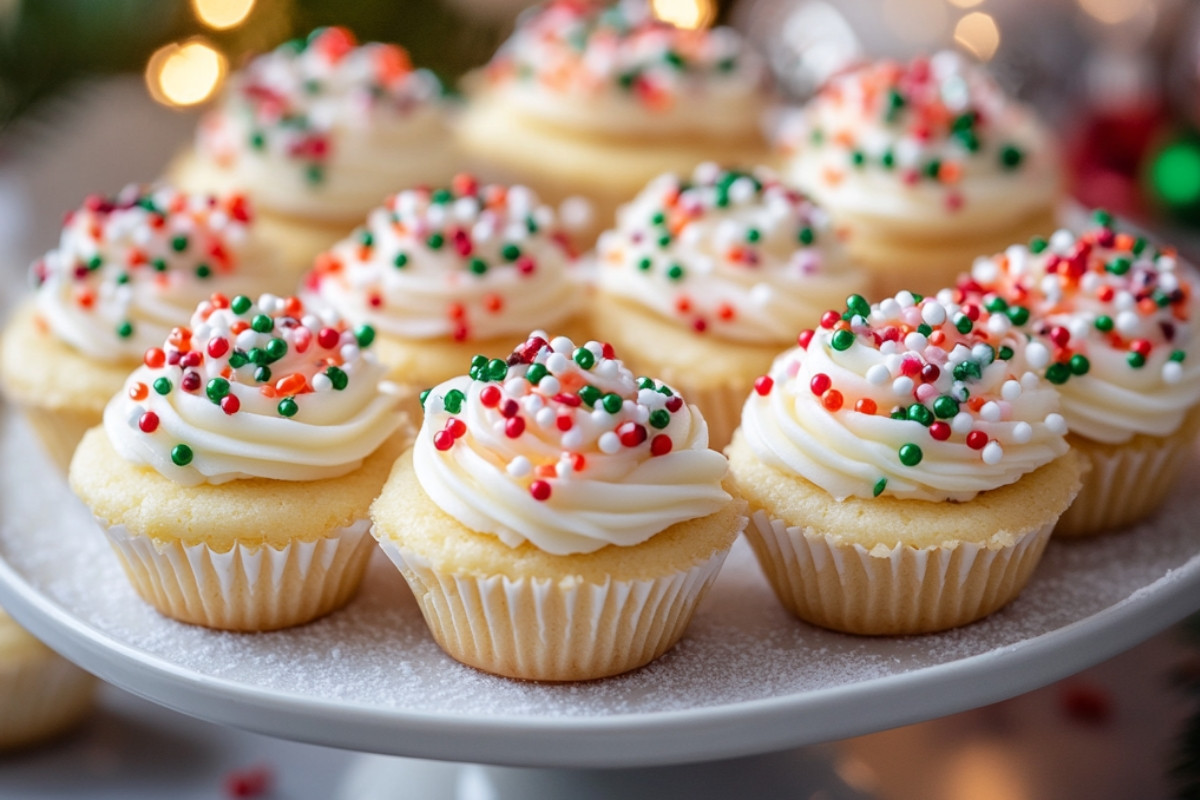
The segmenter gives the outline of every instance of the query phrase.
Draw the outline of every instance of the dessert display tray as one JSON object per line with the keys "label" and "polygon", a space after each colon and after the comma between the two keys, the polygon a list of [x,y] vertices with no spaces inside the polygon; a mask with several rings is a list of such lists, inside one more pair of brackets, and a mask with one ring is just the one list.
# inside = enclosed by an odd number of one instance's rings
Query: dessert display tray
{"label": "dessert display tray", "polygon": [[652,665],[626,675],[588,683],[552,685],[516,682],[476,672],[447,658],[429,636],[415,602],[397,571],[383,557],[375,557],[360,595],[345,609],[304,627],[266,634],[233,634],[189,626],[163,618],[134,594],[96,524],[41,453],[29,430],[11,407],[0,407],[0,601],[18,621],[72,660],[118,686],[193,716],[286,738],[385,754],[522,766],[567,767],[630,767],[730,758],[841,738],[931,718],[1006,698],[1061,678],[1131,646],[1200,607],[1200,493],[1195,492],[1198,452],[1162,514],[1133,529],[1082,543],[1052,542],[1032,582],[1016,602],[981,622],[945,633],[905,638],[864,638],[828,632],[797,622],[779,607],[743,541],[738,543],[680,646]]}

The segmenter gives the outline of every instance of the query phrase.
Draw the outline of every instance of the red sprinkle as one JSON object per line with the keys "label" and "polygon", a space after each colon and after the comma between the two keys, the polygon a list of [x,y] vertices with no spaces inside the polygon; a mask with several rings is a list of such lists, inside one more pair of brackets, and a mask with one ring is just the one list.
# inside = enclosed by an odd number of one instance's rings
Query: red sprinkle
{"label": "red sprinkle", "polygon": [[154,369],[162,367],[165,362],[166,356],[162,349],[155,347],[147,350],[144,355],[144,362],[146,366]]}
{"label": "red sprinkle", "polygon": [[230,415],[237,413],[240,409],[240,401],[234,394],[227,394],[220,400],[220,407],[225,414]]}
{"label": "red sprinkle", "polygon": [[651,455],[658,456],[664,455],[670,452],[673,446],[673,442],[669,436],[665,434],[657,434],[651,441]]}
{"label": "red sprinkle", "polygon": [[534,499],[540,501],[545,501],[551,496],[552,488],[548,482],[543,480],[535,480],[530,485],[530,492]]}
{"label": "red sprinkle", "polygon": [[143,382],[137,382],[130,387],[129,391],[129,395],[134,401],[139,401],[148,396],[148,387]]}
{"label": "red sprinkle", "polygon": [[455,440],[453,435],[447,430],[442,430],[435,433],[433,438],[433,442],[436,448],[440,451],[448,451],[453,445]]}
{"label": "red sprinkle", "polygon": [[193,371],[189,371],[184,373],[181,383],[181,387],[184,391],[193,392],[197,391],[200,387],[201,383],[201,378],[198,372]]}
{"label": "red sprinkle", "polygon": [[822,405],[829,411],[837,411],[842,407],[844,400],[842,393],[835,389],[831,389],[822,396]]}
{"label": "red sprinkle", "polygon": [[822,395],[831,388],[832,382],[829,376],[823,373],[817,373],[812,378],[810,382],[810,388],[813,393],[818,396]]}
{"label": "red sprinkle", "polygon": [[836,310],[829,310],[823,314],[820,320],[821,327],[828,329],[833,328],[837,322],[841,320],[841,316]]}
{"label": "red sprinkle", "polygon": [[1130,342],[1130,350],[1139,354],[1144,357],[1148,357],[1152,348],[1152,344],[1149,340],[1141,339],[1136,339]]}
{"label": "red sprinkle", "polygon": [[636,447],[645,441],[647,437],[647,432],[645,427],[631,421],[624,423],[618,427],[617,432],[622,445],[626,447]]}
{"label": "red sprinkle", "polygon": [[152,433],[159,427],[159,418],[155,412],[147,411],[140,418],[138,424],[141,431],[145,433]]}
{"label": "red sprinkle", "polygon": [[983,431],[976,430],[968,433],[966,440],[966,444],[972,449],[980,450],[984,448],[988,442],[988,437]]}
{"label": "red sprinkle", "polygon": [[1049,332],[1049,339],[1058,347],[1066,347],[1070,340],[1070,331],[1066,328],[1062,326],[1053,326]]}
{"label": "red sprinkle", "polygon": [[510,398],[504,401],[503,405],[500,408],[501,415],[506,418],[510,419],[515,417],[519,410],[519,405],[516,400]]}
{"label": "red sprinkle", "polygon": [[226,796],[232,798],[255,798],[263,796],[271,791],[272,773],[266,766],[231,772],[226,778],[224,788]]}
{"label": "red sprinkle", "polygon": [[467,432],[467,426],[461,419],[452,417],[446,424],[446,429],[455,439],[460,438]]}
{"label": "red sprinkle", "polygon": [[483,406],[490,408],[498,406],[501,396],[501,391],[496,385],[488,385],[483,388],[480,393],[480,401]]}
{"label": "red sprinkle", "polygon": [[877,409],[877,404],[872,398],[861,398],[854,404],[854,410],[864,414],[872,415],[876,413]]}
{"label": "red sprinkle", "polygon": [[683,406],[683,399],[678,395],[674,395],[668,399],[665,405],[668,411],[675,413]]}
{"label": "red sprinkle", "polygon": [[207,345],[206,349],[209,356],[215,359],[219,359],[229,351],[229,344],[228,340],[222,337],[217,337],[210,340]]}
{"label": "red sprinkle", "polygon": [[322,329],[318,334],[317,341],[320,346],[325,349],[333,349],[339,344],[341,337],[339,332],[335,329],[326,327]]}
{"label": "red sprinkle", "polygon": [[577,407],[581,405],[581,400],[579,396],[575,394],[560,393],[554,396],[553,400],[561,404],[571,407]]}
{"label": "red sprinkle", "polygon": [[809,328],[805,330],[801,331],[797,338],[797,344],[803,349],[807,349],[815,332]]}
{"label": "red sprinkle", "polygon": [[936,440],[943,441],[948,440],[951,435],[951,428],[946,422],[940,421],[935,421],[929,427],[930,435]]}
{"label": "red sprinkle", "polygon": [[566,415],[561,415],[556,418],[556,425],[557,429],[564,432],[570,430],[573,426],[573,421],[571,417]]}
{"label": "red sprinkle", "polygon": [[525,429],[525,421],[523,417],[515,416],[507,420],[505,427],[505,433],[508,438],[517,438],[522,435]]}
{"label": "red sprinkle", "polygon": [[764,375],[755,379],[753,386],[756,393],[761,396],[765,396],[772,390],[774,382],[770,376]]}

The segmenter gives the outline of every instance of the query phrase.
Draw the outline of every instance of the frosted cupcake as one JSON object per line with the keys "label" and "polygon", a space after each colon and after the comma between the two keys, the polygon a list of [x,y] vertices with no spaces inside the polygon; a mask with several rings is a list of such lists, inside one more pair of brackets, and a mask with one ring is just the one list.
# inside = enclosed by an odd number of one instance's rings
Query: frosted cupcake
{"label": "frosted cupcake", "polygon": [[368,324],[377,332],[376,353],[390,369],[389,378],[409,388],[411,395],[461,373],[461,366],[477,353],[506,351],[533,326],[546,326],[582,338],[586,283],[553,209],[542,204],[534,192],[522,186],[479,185],[472,177],[458,175],[448,189],[408,189],[389,198],[352,235],[318,257],[305,283],[306,298],[328,305],[355,324]]}
{"label": "frosted cupcake", "polygon": [[64,468],[84,431],[99,423],[104,406],[140,361],[146,349],[162,342],[174,326],[185,324],[197,304],[215,291],[260,293],[278,280],[277,260],[257,235],[253,213],[240,195],[215,196],[185,193],[169,187],[128,187],[111,199],[94,194],[66,217],[58,247],[33,263],[30,271],[35,294],[15,310],[0,341],[0,386],[9,400],[20,406],[57,463]]}
{"label": "frosted cupcake", "polygon": [[957,304],[949,290],[941,298],[917,300],[906,291],[873,307],[854,299],[843,313],[829,312],[818,329],[801,332],[798,346],[780,356],[746,402],[741,429],[728,450],[737,491],[749,502],[752,518],[746,534],[781,603],[801,619],[832,629],[861,634],[908,634],[941,630],[977,620],[1010,602],[1030,579],[1055,523],[1079,490],[1080,466],[1066,444],[1066,428],[1052,384],[1026,367],[1023,335],[1011,329],[1009,318],[969,303]]}
{"label": "frosted cupcake", "polygon": [[623,353],[634,370],[660,376],[703,409],[714,448],[724,447],[737,427],[743,403],[756,377],[766,371],[777,354],[795,342],[795,332],[825,310],[866,289],[866,274],[851,264],[826,215],[803,195],[781,184],[773,174],[761,168],[753,172],[724,170],[709,162],[698,167],[688,181],[670,173],[656,178],[620,213],[617,227],[601,236],[597,248],[599,294],[592,323],[597,334]]}
{"label": "frosted cupcake", "polygon": [[615,209],[663,171],[686,172],[704,160],[749,164],[762,163],[769,155],[760,126],[767,100],[762,62],[732,29],[682,30],[655,18],[646,2],[599,3],[558,0],[529,11],[519,20],[517,28],[469,90],[469,104],[457,128],[465,151],[501,178],[530,184],[551,203],[578,194],[595,204],[592,235],[612,224]]}
{"label": "frosted cupcake", "polygon": [[1029,363],[1059,389],[1071,445],[1091,467],[1078,498],[1058,524],[1056,536],[1084,536],[1129,525],[1153,513],[1162,504],[1178,476],[1200,428],[1200,341],[1195,326],[1194,274],[1178,261],[1174,251],[1117,229],[1109,213],[1099,211],[1093,228],[1077,235],[1063,229],[1047,239],[1036,238],[1027,245],[1014,245],[995,257],[979,259],[959,287],[967,294],[1006,314],[1036,339],[1028,348]]}
{"label": "frosted cupcake", "polygon": [[949,51],[903,64],[883,60],[833,78],[786,129],[781,140],[788,163],[786,175],[830,212],[838,225],[848,228],[851,252],[875,275],[878,297],[902,290],[933,292],[949,284],[971,259],[1054,228],[1061,176],[1052,137],[1029,109],[1007,97],[982,68]]}
{"label": "frosted cupcake", "polygon": [[409,582],[436,641],[455,659],[483,670],[514,678],[554,681],[591,679],[625,672],[657,658],[678,641],[745,521],[721,482],[728,468],[724,457],[709,448],[702,414],[666,385],[650,378],[635,379],[607,346],[594,341],[578,347],[562,336],[549,341],[536,333],[507,358],[472,360],[470,374],[441,383],[424,397],[425,419],[411,450],[399,460],[372,511],[375,535]]}
{"label": "frosted cupcake", "polygon": [[353,34],[344,28],[332,27],[315,29],[307,38],[290,41],[250,62],[232,77],[220,104],[201,120],[194,147],[175,161],[167,173],[184,188],[210,190],[240,189],[253,198],[262,215],[262,226],[289,263],[303,269],[313,256],[347,234],[385,196],[404,187],[445,182],[456,172],[456,158],[446,121],[447,111],[438,80],[428,70],[414,69],[405,50],[395,44],[369,43],[359,46]]}
{"label": "frosted cupcake", "polygon": [[0,608],[0,750],[30,745],[64,732],[80,721],[91,708],[96,680],[90,675],[59,656],[28,633]]}
{"label": "frosted cupcake", "polygon": [[185,622],[232,630],[268,630],[304,623],[343,606],[355,593],[372,548],[367,511],[403,446],[396,399],[379,391],[384,370],[367,351],[373,333],[367,326],[352,330],[333,313],[311,314],[297,298],[215,296],[198,307],[189,327],[175,329],[161,348],[152,348],[105,410],[103,425],[87,432],[71,463],[70,484],[101,523],[135,590],[163,614]]}

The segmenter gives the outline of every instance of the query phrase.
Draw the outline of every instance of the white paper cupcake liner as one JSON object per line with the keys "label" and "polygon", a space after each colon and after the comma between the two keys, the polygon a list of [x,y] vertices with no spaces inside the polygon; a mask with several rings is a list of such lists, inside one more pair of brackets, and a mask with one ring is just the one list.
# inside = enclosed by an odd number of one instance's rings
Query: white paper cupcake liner
{"label": "white paper cupcake liner", "polygon": [[136,592],[165,615],[184,622],[229,630],[271,630],[305,623],[343,606],[353,597],[362,579],[373,545],[369,531],[369,520],[361,520],[314,541],[295,541],[283,547],[235,543],[229,551],[219,552],[204,544],[186,545],[177,541],[162,541],[130,533],[124,526],[101,523]]}
{"label": "white paper cupcake liner", "polygon": [[57,655],[40,649],[29,653],[23,653],[11,658],[0,656],[0,749],[13,748],[35,743],[65,731],[80,720],[91,707],[96,681],[94,677]]}
{"label": "white paper cupcake liner", "polygon": [[823,627],[850,633],[892,635],[922,633],[952,628],[982,618],[1012,601],[1027,583],[1041,557],[1054,523],[1019,535],[1011,545],[995,549],[965,541],[953,547],[916,548],[904,545],[870,550],[858,544],[842,544],[802,526],[791,526],[759,509],[753,513],[745,533],[779,601],[798,618]]}
{"label": "white paper cupcake liner", "polygon": [[552,579],[460,576],[439,572],[423,557],[383,536],[381,546],[409,583],[435,640],[452,658],[481,670],[514,678],[542,681],[588,680],[618,674],[642,666],[666,652],[680,639],[702,597],[715,579],[728,551],[720,551],[690,569],[647,580],[609,580],[602,584]]}
{"label": "white paper cupcake liner", "polygon": [[1055,527],[1054,536],[1061,538],[1081,538],[1125,527],[1152,514],[1164,503],[1181,469],[1184,458],[1191,446],[1192,437],[1181,432],[1178,437],[1163,437],[1161,441],[1153,445],[1113,448],[1075,443],[1075,449],[1091,467],[1083,474],[1081,491]]}

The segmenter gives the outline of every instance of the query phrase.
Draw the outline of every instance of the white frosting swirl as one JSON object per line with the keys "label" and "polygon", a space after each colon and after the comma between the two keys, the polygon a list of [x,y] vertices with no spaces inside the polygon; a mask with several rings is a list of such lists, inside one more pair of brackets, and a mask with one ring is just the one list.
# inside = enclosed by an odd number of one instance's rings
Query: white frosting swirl
{"label": "white frosting swirl", "polygon": [[197,304],[215,291],[258,292],[271,282],[275,260],[252,236],[252,212],[239,194],[221,197],[180,192],[170,187],[145,188],[130,185],[112,199],[90,196],[83,206],[67,215],[58,247],[31,265],[36,307],[54,335],[87,356],[105,362],[137,360],[146,349],[163,341],[173,327],[186,321]]}
{"label": "white frosting swirl", "polygon": [[804,323],[866,287],[866,276],[850,264],[826,214],[801,194],[785,186],[768,170],[760,168],[751,173],[723,170],[712,163],[699,165],[688,182],[669,174],[656,179],[618,214],[618,228],[601,235],[596,249],[601,289],[648,307],[660,315],[721,338],[760,344],[788,344]]}
{"label": "white frosting swirl", "polygon": [[361,349],[369,345],[374,333],[367,327],[352,331],[331,311],[308,313],[298,299],[262,295],[256,303],[241,295],[230,301],[220,295],[198,306],[190,328],[175,329],[162,349],[153,348],[104,411],[104,427],[117,453],[130,462],[146,465],[182,485],[218,484],[241,478],[259,477],[283,480],[318,480],[350,473],[400,426],[399,399],[379,392],[379,383],[386,369]]}
{"label": "white frosting swirl", "polygon": [[1050,384],[1024,368],[1023,339],[978,306],[958,305],[948,296],[917,302],[904,292],[867,309],[864,302],[853,303],[844,320],[835,311],[823,318],[821,328],[801,334],[802,345],[782,354],[745,404],[741,428],[748,444],[762,462],[805,478],[838,499],[884,495],[907,499],[967,501],[982,492],[1009,484],[1066,452],[1065,422],[1057,412],[1058,398]]}
{"label": "white frosting swirl", "polygon": [[306,39],[290,42],[257,58],[232,77],[222,103],[204,119],[198,131],[197,152],[211,174],[203,181],[245,189],[263,209],[310,218],[358,219],[391,192],[403,186],[445,182],[453,173],[455,158],[438,80],[426,70],[413,70],[406,52],[395,44],[369,43],[359,47],[347,29],[319,28]]}
{"label": "white frosting swirl", "polygon": [[654,18],[647,2],[625,0],[614,5],[554,0],[524,14],[511,38],[499,50],[486,70],[489,89],[503,106],[546,124],[576,131],[633,136],[677,136],[690,133],[731,138],[757,136],[765,100],[763,63],[732,29],[684,30]]}
{"label": "white frosting swirl", "polygon": [[449,190],[416,189],[399,193],[371,213],[365,225],[318,259],[305,284],[309,292],[354,322],[366,322],[388,336],[410,340],[437,339],[471,340],[524,335],[532,325],[556,326],[581,310],[584,284],[573,254],[551,208],[541,204],[532,190],[522,186],[479,185],[469,176],[458,176]]}
{"label": "white frosting swirl", "polygon": [[439,507],[472,530],[493,534],[513,548],[526,541],[555,556],[592,552],[608,545],[631,546],[645,541],[675,523],[717,512],[731,500],[720,484],[728,468],[724,456],[708,448],[707,427],[700,413],[663,384],[646,378],[638,380],[598,341],[578,348],[563,336],[548,342],[536,333],[506,361],[476,357],[470,375],[452,379],[432,389],[424,400],[426,415],[414,445],[414,465],[423,490]]}
{"label": "white frosting swirl", "polygon": [[1116,232],[1108,214],[1096,212],[1102,224],[1078,235],[1064,229],[1031,245],[1014,245],[1002,254],[978,260],[961,288],[986,302],[997,298],[1028,311],[1027,331],[1037,340],[1029,349],[1030,363],[1059,385],[1064,416],[1071,431],[1096,441],[1118,445],[1138,434],[1165,437],[1179,428],[1185,416],[1200,402],[1200,341],[1193,319],[1197,311],[1194,272],[1179,262],[1173,250],[1157,247],[1130,234]]}
{"label": "white frosting swirl", "polygon": [[947,224],[979,231],[998,230],[1054,204],[1061,182],[1056,149],[1049,134],[1030,109],[1010,99],[983,69],[948,51],[903,64],[883,60],[833,78],[805,108],[782,125],[781,147],[791,155],[786,175],[836,216],[846,214],[896,233],[912,235],[943,235]]}

